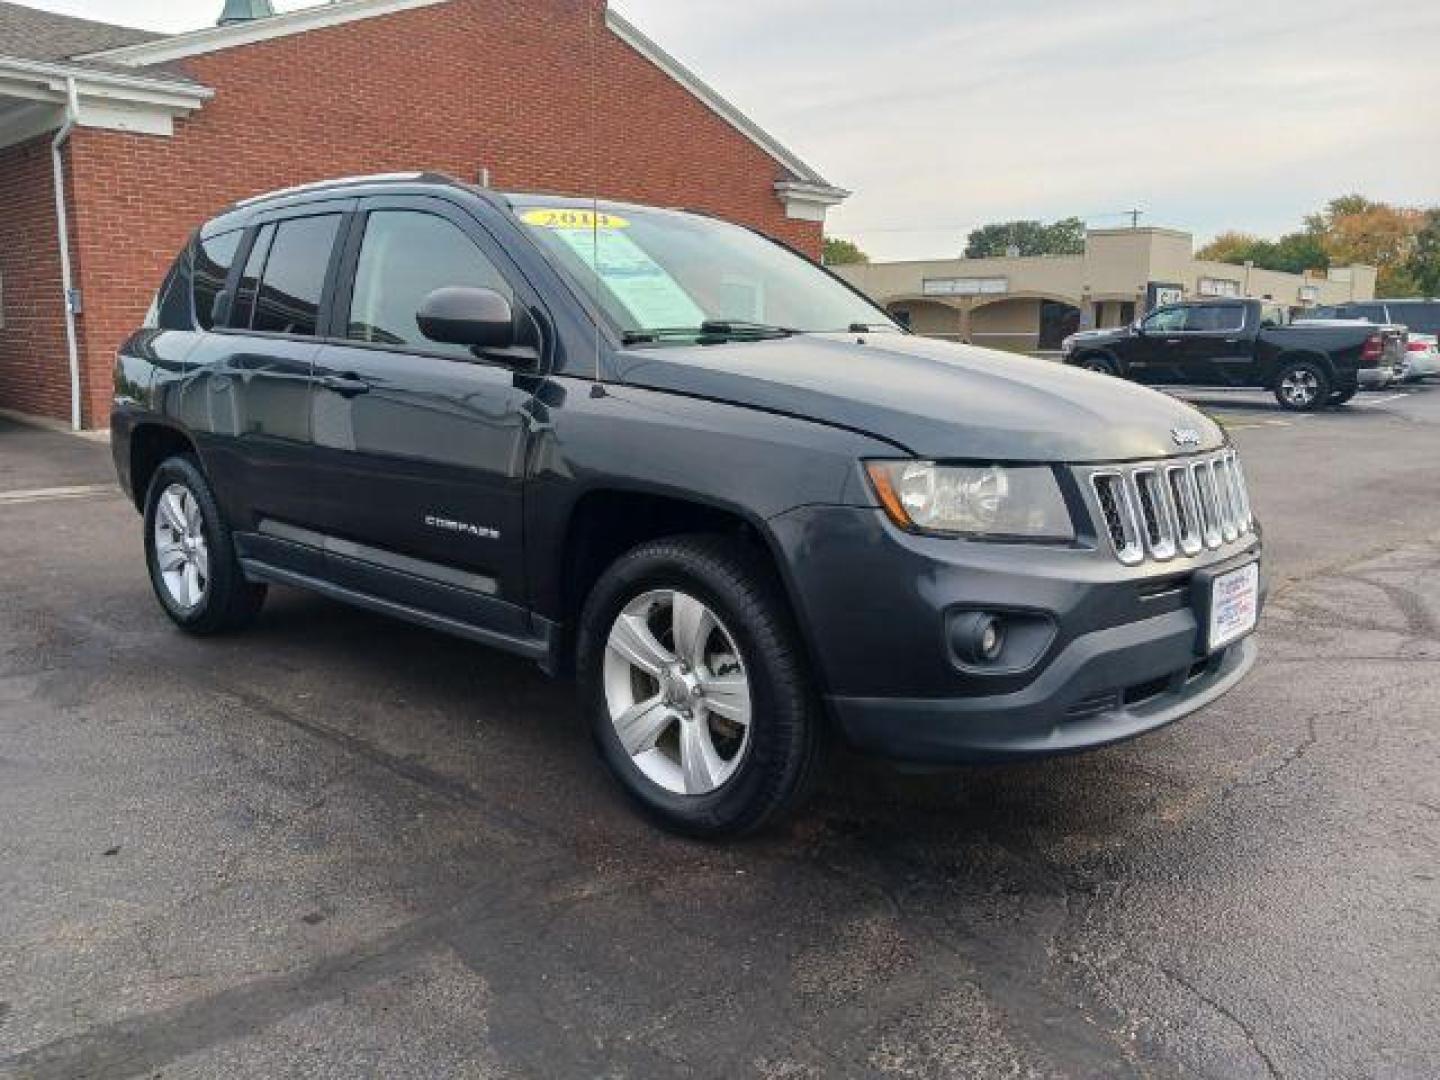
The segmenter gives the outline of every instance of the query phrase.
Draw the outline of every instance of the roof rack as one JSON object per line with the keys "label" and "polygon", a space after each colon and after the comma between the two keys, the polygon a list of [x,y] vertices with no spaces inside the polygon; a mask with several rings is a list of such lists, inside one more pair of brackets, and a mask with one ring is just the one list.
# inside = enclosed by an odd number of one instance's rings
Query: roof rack
{"label": "roof rack", "polygon": [[445,174],[415,171],[352,176],[305,183],[251,196],[233,203],[229,209],[239,209],[272,200],[317,191],[371,184],[407,182],[431,182],[458,185],[459,181]]}

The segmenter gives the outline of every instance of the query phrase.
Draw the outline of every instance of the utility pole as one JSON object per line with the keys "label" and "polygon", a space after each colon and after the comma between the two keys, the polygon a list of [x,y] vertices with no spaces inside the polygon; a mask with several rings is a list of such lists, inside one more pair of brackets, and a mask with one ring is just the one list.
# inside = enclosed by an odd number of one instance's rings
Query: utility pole
{"label": "utility pole", "polygon": [[1121,213],[1130,217],[1132,229],[1138,229],[1139,218],[1144,215],[1144,211],[1139,209],[1132,209]]}

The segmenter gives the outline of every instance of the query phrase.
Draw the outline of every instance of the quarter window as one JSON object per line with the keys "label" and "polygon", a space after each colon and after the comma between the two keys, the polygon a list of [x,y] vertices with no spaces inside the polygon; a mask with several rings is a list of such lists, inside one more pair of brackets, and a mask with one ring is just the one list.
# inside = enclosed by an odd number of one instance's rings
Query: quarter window
{"label": "quarter window", "polygon": [[200,240],[195,246],[192,273],[192,291],[195,323],[207,331],[213,327],[215,301],[224,287],[235,259],[242,233],[238,230]]}
{"label": "quarter window", "polygon": [[340,219],[338,214],[285,220],[278,225],[261,278],[252,326],[255,331],[305,336],[315,336],[324,284]]}
{"label": "quarter window", "polygon": [[456,286],[490,288],[510,298],[513,294],[498,269],[460,228],[437,215],[416,211],[379,211],[369,214],[356,272],[347,330],[350,339],[372,343],[423,347],[424,351],[469,355],[467,347],[432,342],[421,332],[416,317],[424,299],[436,289]]}

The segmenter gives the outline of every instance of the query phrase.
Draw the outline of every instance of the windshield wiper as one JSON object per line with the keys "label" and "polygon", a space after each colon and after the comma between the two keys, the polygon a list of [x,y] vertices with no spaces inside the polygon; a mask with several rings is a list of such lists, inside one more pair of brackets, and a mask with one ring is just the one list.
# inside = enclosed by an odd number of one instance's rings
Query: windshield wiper
{"label": "windshield wiper", "polygon": [[762,340],[792,336],[803,332],[795,329],[744,320],[728,320],[707,320],[698,327],[669,327],[628,330],[622,334],[622,341],[627,345],[658,342],[665,339],[682,338],[695,338],[700,341]]}

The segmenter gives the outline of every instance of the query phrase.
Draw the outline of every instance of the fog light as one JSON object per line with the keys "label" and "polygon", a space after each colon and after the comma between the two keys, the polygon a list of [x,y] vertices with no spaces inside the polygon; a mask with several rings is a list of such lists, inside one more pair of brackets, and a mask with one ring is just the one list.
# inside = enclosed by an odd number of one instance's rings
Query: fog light
{"label": "fog light", "polygon": [[998,622],[992,619],[985,624],[981,633],[979,649],[980,655],[987,660],[992,660],[998,657],[1003,641],[1002,634]]}
{"label": "fog light", "polygon": [[981,612],[970,612],[958,616],[952,624],[952,643],[961,660],[970,663],[992,663],[999,659],[1005,647],[1005,628],[1000,619],[995,616]]}

